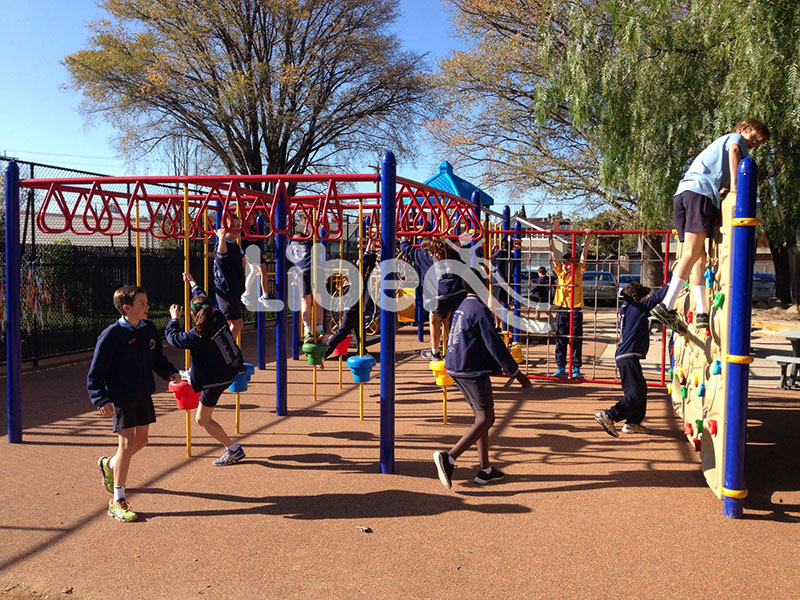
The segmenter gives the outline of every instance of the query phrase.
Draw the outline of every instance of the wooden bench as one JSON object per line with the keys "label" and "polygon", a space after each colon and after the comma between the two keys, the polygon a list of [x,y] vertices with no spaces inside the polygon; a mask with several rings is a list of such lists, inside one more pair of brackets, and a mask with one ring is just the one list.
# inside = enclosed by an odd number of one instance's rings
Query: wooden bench
{"label": "wooden bench", "polygon": [[[797,382],[797,371],[800,366],[800,357],[777,355],[772,355],[765,357],[765,360],[776,362],[781,367],[781,372],[780,389],[792,389],[793,385]],[[791,376],[787,375],[787,369],[790,364],[794,365]],[[791,383],[789,380],[791,377]]]}

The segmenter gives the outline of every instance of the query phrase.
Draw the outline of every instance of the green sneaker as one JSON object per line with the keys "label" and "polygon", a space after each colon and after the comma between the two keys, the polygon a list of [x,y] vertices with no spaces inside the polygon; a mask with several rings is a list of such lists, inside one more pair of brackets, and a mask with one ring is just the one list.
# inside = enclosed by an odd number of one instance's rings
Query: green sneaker
{"label": "green sneaker", "polygon": [[682,318],[677,312],[676,310],[668,310],[662,303],[658,303],[651,311],[651,315],[656,319],[677,333],[682,335],[688,333],[688,328]]}
{"label": "green sneaker", "polygon": [[125,499],[122,499],[114,503],[112,499],[109,502],[108,514],[119,521],[128,522],[132,522],[138,520],[138,515],[132,511],[128,503]]}
{"label": "green sneaker", "polygon": [[113,471],[108,465],[110,458],[108,457],[101,457],[97,463],[102,475],[102,480],[104,485],[106,489],[109,493],[113,493],[114,481]]}

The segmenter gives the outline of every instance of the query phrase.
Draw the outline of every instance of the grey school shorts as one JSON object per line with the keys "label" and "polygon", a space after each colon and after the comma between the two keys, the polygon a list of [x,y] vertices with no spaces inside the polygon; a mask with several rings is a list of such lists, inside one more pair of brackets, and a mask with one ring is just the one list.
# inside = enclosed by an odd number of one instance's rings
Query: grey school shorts
{"label": "grey school shorts", "polygon": [[477,411],[483,411],[494,407],[492,388],[490,376],[487,374],[473,378],[459,377],[453,377],[454,382],[472,408]]}

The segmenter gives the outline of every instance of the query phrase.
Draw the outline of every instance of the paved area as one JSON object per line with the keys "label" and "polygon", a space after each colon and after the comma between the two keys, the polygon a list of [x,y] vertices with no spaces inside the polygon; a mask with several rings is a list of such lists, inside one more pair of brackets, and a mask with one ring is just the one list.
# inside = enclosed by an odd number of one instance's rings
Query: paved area
{"label": "paved area", "polygon": [[[617,400],[616,386],[539,382],[526,391],[496,383],[497,419],[491,438],[493,461],[508,474],[504,481],[483,488],[470,482],[478,465],[475,451],[468,451],[456,465],[453,490],[447,492],[437,480],[430,453],[451,446],[471,421],[470,410],[451,387],[447,424],[442,423],[442,396],[424,362],[414,356],[420,345],[408,327],[398,334],[395,475],[379,473],[379,390],[377,378],[365,386],[365,420],[358,420],[358,389],[346,374],[340,390],[334,362],[319,374],[315,401],[310,366],[290,360],[289,416],[274,416],[274,365],[256,373],[241,400],[241,441],[249,457],[238,465],[219,469],[209,464],[222,450],[195,426],[192,458],[186,458],[184,416],[162,383],[155,398],[158,421],[151,429],[150,446],[135,457],[129,479],[129,499],[143,518],[134,524],[117,523],[105,515],[107,499],[95,462],[116,444],[108,422],[92,412],[84,389],[88,358],[26,370],[24,376],[24,444],[0,444],[0,597],[147,598],[596,598],[795,598],[800,581],[797,569],[800,484],[796,463],[800,448],[800,391],[777,391],[777,368],[754,362],[748,425],[745,519],[724,519],[721,503],[705,485],[697,457],[686,442],[662,392],[652,392],[647,421],[654,434],[610,437],[593,421],[592,414]],[[587,344],[588,366],[612,378],[606,343]],[[546,344],[529,347],[530,372],[547,372]],[[218,414],[225,427],[233,431],[232,394],[224,395]],[[255,357],[253,333],[245,334],[245,355]]]}

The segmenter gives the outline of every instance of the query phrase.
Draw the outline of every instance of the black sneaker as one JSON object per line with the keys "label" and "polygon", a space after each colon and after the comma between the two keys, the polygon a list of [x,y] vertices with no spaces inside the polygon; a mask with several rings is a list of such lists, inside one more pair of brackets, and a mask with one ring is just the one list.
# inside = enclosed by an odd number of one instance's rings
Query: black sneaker
{"label": "black sneaker", "polygon": [[709,328],[710,324],[709,313],[698,313],[695,318],[695,324],[697,328]]}
{"label": "black sneaker", "polygon": [[662,303],[658,303],[651,311],[651,315],[656,319],[674,331],[682,335],[688,333],[688,328],[683,320],[676,310],[668,310]]}
{"label": "black sneaker", "polygon": [[451,489],[452,485],[451,478],[454,466],[450,461],[449,455],[445,452],[438,451],[433,453],[433,458],[437,468],[439,478],[446,489]]}
{"label": "black sneaker", "polygon": [[443,359],[441,352],[430,349],[425,349],[420,352],[420,356],[424,359],[431,361],[439,361]]}
{"label": "black sneaker", "polygon": [[498,481],[504,478],[504,473],[498,469],[497,469],[490,465],[490,469],[488,473],[484,472],[483,470],[479,470],[476,476],[473,481],[480,485],[484,485],[493,481]]}

